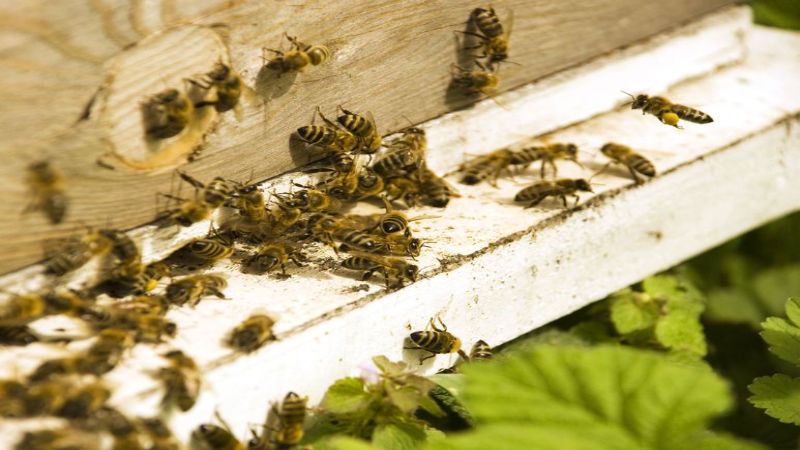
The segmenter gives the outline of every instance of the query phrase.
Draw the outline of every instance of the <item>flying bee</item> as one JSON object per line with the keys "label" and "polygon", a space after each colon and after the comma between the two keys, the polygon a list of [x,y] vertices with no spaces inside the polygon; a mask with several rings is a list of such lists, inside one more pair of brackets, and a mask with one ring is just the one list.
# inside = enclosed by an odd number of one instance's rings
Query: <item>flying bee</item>
{"label": "flying bee", "polygon": [[441,208],[446,207],[452,197],[460,197],[460,194],[446,181],[437,175],[423,162],[417,174],[420,184],[419,188],[422,194],[422,202],[428,205]]}
{"label": "flying bee", "polygon": [[27,325],[13,325],[11,326],[0,326],[0,345],[27,345],[40,339]]}
{"label": "flying bee", "polygon": [[191,437],[194,444],[193,448],[201,448],[205,450],[244,450],[244,446],[234,436],[226,422],[220,417],[218,413],[214,414],[222,426],[206,423],[199,426],[192,432]]}
{"label": "flying bee", "polygon": [[164,384],[165,391],[162,401],[162,406],[167,407],[175,405],[182,411],[187,411],[193,407],[200,392],[201,386],[201,377],[198,367],[193,359],[179,350],[174,350],[162,355],[168,362],[167,366],[159,370],[158,377]]}
{"label": "flying bee", "polygon": [[470,361],[474,361],[487,360],[492,359],[493,355],[491,348],[485,341],[479,339],[473,346],[470,353],[469,358]]}
{"label": "flying bee", "polygon": [[459,171],[464,173],[461,183],[472,185],[479,183],[484,180],[491,178],[489,183],[496,187],[496,181],[502,171],[507,169],[514,157],[513,151],[507,149],[501,149],[486,155],[479,156],[473,160],[465,162],[459,167]]}
{"label": "flying bee", "polygon": [[343,114],[337,117],[337,122],[351,133],[356,136],[359,143],[358,150],[360,153],[371,154],[376,152],[380,149],[382,140],[380,135],[378,134],[377,127],[371,113],[368,112],[366,117],[361,116],[345,109],[339,106],[339,108]]}
{"label": "flying bee", "polygon": [[553,196],[559,197],[562,201],[565,208],[567,207],[567,196],[573,196],[577,205],[580,196],[575,193],[579,191],[593,192],[590,183],[584,179],[558,179],[553,181],[545,180],[539,181],[523,189],[516,194],[514,201],[519,202],[530,202],[526,208],[534,207],[548,197]]}
{"label": "flying bee", "polygon": [[40,210],[44,213],[52,224],[58,224],[62,222],[67,209],[67,198],[64,192],[62,174],[52,165],[46,161],[40,161],[29,165],[27,169],[27,182],[31,190],[33,199],[24,211]]}
{"label": "flying bee", "polygon": [[386,257],[370,254],[358,254],[347,258],[341,262],[342,267],[353,270],[365,271],[361,280],[367,281],[375,272],[379,272],[383,275],[387,287],[394,286],[402,287],[404,281],[415,282],[419,271],[418,266],[408,263],[401,258]]}
{"label": "flying bee", "polygon": [[204,89],[209,89],[214,88],[216,98],[212,100],[204,100],[194,104],[195,108],[207,106],[213,106],[217,112],[225,112],[236,107],[239,101],[242,91],[242,81],[238,74],[233,71],[231,67],[219,61],[212,70],[205,75],[206,79],[204,81],[208,84],[204,84],[196,80],[188,80],[192,83]]}
{"label": "flying bee", "polygon": [[14,447],[15,450],[44,449],[91,449],[102,448],[101,439],[101,435],[80,430],[73,427],[66,427],[59,429],[48,429],[25,432],[22,438]]}
{"label": "flying bee", "polygon": [[454,64],[452,66],[452,81],[453,85],[466,92],[472,94],[481,93],[490,96],[494,94],[497,88],[499,80],[496,74],[487,71],[486,67],[476,61],[476,65],[481,69],[472,71]]}
{"label": "flying bee", "polygon": [[501,23],[493,8],[488,9],[480,8],[476,8],[471,12],[470,17],[480,33],[468,32],[463,33],[477,37],[482,41],[478,46],[469,48],[468,49],[478,48],[483,47],[483,54],[479,56],[487,58],[487,67],[493,70],[495,64],[505,61],[508,57],[509,43],[508,39],[510,35],[511,25],[509,20],[508,32],[505,32]]}
{"label": "flying bee", "polygon": [[68,395],[63,405],[57,413],[58,416],[69,418],[85,418],[102,407],[111,395],[110,390],[98,383],[94,383],[70,390],[72,393]]}
{"label": "flying bee", "polygon": [[565,159],[580,164],[577,160],[577,155],[578,149],[576,145],[571,143],[555,143],[542,146],[535,146],[527,147],[512,153],[510,164],[523,166],[525,168],[535,161],[541,161],[540,176],[544,179],[546,171],[546,166],[549,165],[553,170],[554,177],[559,172],[555,163],[555,159]]}
{"label": "flying bee", "polygon": [[682,105],[672,103],[664,97],[656,96],[651,97],[645,94],[641,94],[634,97],[632,94],[624,93],[632,98],[631,109],[642,109],[642,114],[651,114],[657,117],[661,122],[679,128],[683,128],[678,125],[680,119],[699,124],[704,124],[713,122],[713,118],[709,115],[696,109]]}
{"label": "flying bee", "polygon": [[111,243],[111,253],[117,257],[120,265],[128,265],[136,263],[141,260],[141,255],[137,244],[125,233],[121,231],[112,229],[103,229],[98,231],[99,234],[107,238]]}
{"label": "flying bee", "polygon": [[273,242],[273,243],[262,245],[254,255],[246,260],[247,266],[256,272],[263,273],[270,271],[277,266],[281,267],[282,274],[286,275],[285,267],[288,261],[293,262],[296,266],[301,267],[302,265],[298,260],[299,253],[291,244],[280,242]]}
{"label": "flying bee", "polygon": [[227,286],[227,282],[223,275],[219,274],[203,274],[201,275],[194,275],[185,277],[173,282],[166,288],[165,295],[171,304],[182,306],[188,303],[191,306],[196,306],[203,297],[213,295],[224,300],[225,297],[221,290]]}
{"label": "flying bee", "polygon": [[70,239],[65,245],[55,249],[49,249],[46,253],[49,257],[48,261],[45,265],[45,272],[49,274],[60,276],[81,267],[94,257],[106,254],[113,248],[113,243],[108,237],[103,234],[98,232],[90,233],[78,239]]}
{"label": "flying bee", "polygon": [[465,361],[469,358],[461,350],[461,340],[447,331],[447,328],[440,317],[437,318],[442,328],[438,328],[435,323],[432,317],[429,323],[433,331],[417,331],[413,332],[409,335],[409,339],[420,349],[430,352],[431,354],[420,359],[420,363],[439,354],[459,353]]}
{"label": "flying bee", "polygon": [[54,376],[77,374],[82,373],[82,369],[86,367],[86,361],[80,356],[50,359],[43,362],[28,376],[28,381],[32,383],[37,383],[48,379]]}
{"label": "flying bee", "polygon": [[292,45],[291,49],[285,53],[281,51],[267,48],[263,49],[275,53],[277,57],[271,60],[264,59],[268,61],[266,67],[281,73],[294,72],[303,72],[307,67],[320,65],[329,59],[330,55],[330,51],[326,46],[320,45],[309,45],[299,42],[296,37],[292,37],[285,33],[284,36],[289,40]]}
{"label": "flying bee", "polygon": [[151,97],[141,105],[141,109],[146,137],[150,139],[163,139],[175,136],[185,128],[190,121],[194,111],[194,106],[186,94],[176,89],[168,89]]}
{"label": "flying bee", "polygon": [[151,418],[147,419],[142,419],[139,421],[143,429],[150,439],[151,443],[151,446],[149,450],[178,450],[182,447],[177,440],[170,429],[168,428],[160,418]]}
{"label": "flying bee", "polygon": [[228,340],[227,344],[231,347],[242,352],[249,353],[263,346],[269,340],[276,339],[271,328],[275,323],[273,319],[266,315],[262,314],[256,314],[251,316],[235,327],[232,331]]}
{"label": "flying bee", "polygon": [[180,177],[195,188],[194,199],[188,200],[168,194],[160,194],[165,197],[182,202],[179,207],[161,214],[159,218],[165,218],[172,222],[177,223],[182,226],[189,226],[197,222],[207,219],[216,208],[222,205],[232,197],[237,187],[231,182],[220,177],[216,177],[207,185],[185,173],[178,172]]}
{"label": "flying bee", "polygon": [[648,177],[652,177],[656,175],[656,170],[652,162],[628,147],[620,144],[612,143],[607,143],[601,148],[601,152],[612,160],[597,173],[599,173],[606,169],[611,163],[618,163],[627,167],[636,184],[643,182],[637,174],[639,173]]}
{"label": "flying bee", "polygon": [[24,325],[46,314],[47,308],[47,304],[42,296],[35,294],[12,294],[9,298],[4,301],[0,307],[0,326],[19,326]]}
{"label": "flying bee", "polygon": [[354,151],[358,144],[356,137],[352,133],[326,118],[322,113],[318,106],[316,112],[326,125],[322,126],[313,125],[313,118],[312,125],[301,127],[297,129],[297,135],[304,141],[310,144],[320,147],[321,149],[335,153],[344,153]]}
{"label": "flying bee", "polygon": [[253,432],[253,438],[248,443],[248,450],[290,449],[297,445],[303,437],[308,397],[301,397],[293,392],[289,392],[284,398],[280,405],[273,403],[268,412],[266,422],[263,426],[264,431],[260,436]]}

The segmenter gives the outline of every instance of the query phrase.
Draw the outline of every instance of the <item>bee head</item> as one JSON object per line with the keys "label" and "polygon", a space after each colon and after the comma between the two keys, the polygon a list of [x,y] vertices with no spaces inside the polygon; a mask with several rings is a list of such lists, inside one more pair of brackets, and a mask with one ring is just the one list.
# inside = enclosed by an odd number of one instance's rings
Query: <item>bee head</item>
{"label": "bee head", "polygon": [[408,279],[412,281],[416,281],[418,274],[419,270],[417,266],[409,263],[403,271],[403,275]]}
{"label": "bee head", "polygon": [[587,180],[583,179],[578,179],[576,180],[575,181],[575,187],[580,190],[589,192],[593,192],[590,184]]}
{"label": "bee head", "polygon": [[174,337],[176,333],[177,329],[177,325],[175,323],[171,322],[167,322],[165,326],[165,333],[169,336]]}
{"label": "bee head", "polygon": [[640,94],[635,97],[631,105],[632,109],[640,109],[644,107],[647,103],[649,99],[649,97],[645,94]]}
{"label": "bee head", "polygon": [[415,256],[419,256],[421,247],[422,243],[421,240],[417,238],[414,238],[408,241],[407,250],[409,254],[410,255]]}
{"label": "bee head", "polygon": [[578,149],[576,145],[572,143],[568,143],[566,146],[566,152],[567,156],[571,159],[575,159],[577,157],[577,153]]}

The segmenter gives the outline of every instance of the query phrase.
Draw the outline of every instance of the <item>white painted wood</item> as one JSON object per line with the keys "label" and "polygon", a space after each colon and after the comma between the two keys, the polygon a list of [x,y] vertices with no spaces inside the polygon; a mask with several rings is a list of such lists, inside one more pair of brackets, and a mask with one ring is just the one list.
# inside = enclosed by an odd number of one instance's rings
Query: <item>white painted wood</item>
{"label": "white painted wood", "polygon": [[[580,208],[566,212],[548,205],[527,211],[509,201],[522,186],[511,180],[500,180],[500,188],[458,186],[463,198],[453,200],[445,211],[421,207],[412,214],[435,214],[442,217],[418,222],[414,230],[431,245],[419,260],[424,279],[399,291],[385,293],[379,280],[364,292],[352,292],[361,282],[343,272],[324,267],[332,255],[323,249],[312,255],[317,264],[291,270],[289,280],[242,275],[226,261],[211,270],[230,272],[229,300],[205,300],[195,309],[172,310],[168,316],[179,324],[179,336],[167,346],[137,346],[127,360],[106,377],[117,389],[111,403],[133,414],[153,413],[160,393],[154,380],[142,374],[163,364],[155,355],[171,347],[183,348],[205,366],[213,366],[229,352],[220,345],[225,332],[257,309],[277,316],[276,330],[280,340],[258,351],[207,370],[205,390],[194,410],[171,418],[176,431],[184,438],[198,422],[209,420],[217,407],[239,436],[246,436],[247,425],[262,418],[269,404],[291,390],[309,394],[315,403],[333,379],[354,373],[375,354],[415,362],[420,353],[403,350],[403,340],[410,330],[423,328],[430,317],[438,313],[467,347],[480,338],[496,346],[773,218],[800,208],[800,102],[800,35],[756,28],[748,36],[749,57],[742,63],[676,86],[663,94],[674,100],[701,108],[716,119],[709,125],[686,124],[686,130],[677,130],[623,107],[550,134],[550,140],[577,142],[586,170],[568,164],[560,166],[561,176],[588,176],[605,163],[596,150],[610,139],[629,145],[652,159],[661,174],[643,186],[633,186],[623,171],[610,171],[597,177],[596,197],[584,196]],[[0,364],[6,375],[30,371],[40,360],[87,346],[78,341],[61,350],[42,343],[0,352]],[[0,447],[8,447],[21,427],[15,420],[1,420]],[[446,167],[451,169],[463,148],[458,142],[436,137],[442,145],[434,150],[452,155]],[[503,141],[507,118],[494,109],[482,122],[488,130],[497,126]],[[422,370],[429,374],[455,361],[446,355],[427,361]],[[538,167],[517,176],[517,183],[535,179]],[[541,104],[529,102],[519,115],[534,114]],[[493,141],[469,145],[488,150],[496,148]],[[432,142],[439,125],[428,126]],[[523,136],[535,134],[522,126],[517,131]],[[442,118],[446,126],[457,118]]]}

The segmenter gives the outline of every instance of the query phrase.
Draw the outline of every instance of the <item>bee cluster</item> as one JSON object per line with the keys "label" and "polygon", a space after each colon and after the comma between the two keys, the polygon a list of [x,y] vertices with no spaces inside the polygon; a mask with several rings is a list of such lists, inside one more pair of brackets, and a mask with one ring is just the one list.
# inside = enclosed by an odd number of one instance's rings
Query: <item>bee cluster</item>
{"label": "bee cluster", "polygon": [[[361,273],[362,281],[379,274],[387,288],[399,288],[416,280],[420,269],[410,261],[420,255],[424,243],[410,229],[410,223],[432,216],[410,216],[398,210],[420,206],[443,208],[459,193],[426,165],[427,140],[424,129],[411,126],[392,139],[381,136],[374,119],[339,106],[335,121],[327,119],[318,106],[310,124],[296,129],[296,138],[321,157],[304,184],[293,183],[288,192],[264,192],[258,183],[245,183],[217,177],[205,183],[184,172],[176,172],[194,191],[190,199],[164,194],[176,204],[156,217],[160,226],[186,227],[214,218],[209,235],[187,243],[163,260],[145,264],[137,244],[126,232],[110,229],[92,230],[49,252],[44,272],[57,280],[47,292],[11,294],[0,310],[0,344],[25,345],[44,339],[28,325],[52,314],[82,319],[91,331],[93,341],[87,349],[67,357],[44,361],[22,380],[0,380],[0,417],[58,416],[70,420],[70,428],[27,432],[16,448],[101,448],[100,435],[112,436],[114,448],[181,449],[181,445],[160,418],[129,418],[106,403],[112,393],[101,377],[115,368],[131,348],[138,343],[162,343],[177,335],[177,325],[165,317],[170,308],[193,307],[207,297],[225,298],[226,275],[193,272],[227,258],[239,261],[244,273],[263,274],[278,270],[285,277],[289,261],[299,267],[307,261],[306,248],[317,243],[348,254],[337,261],[340,268]],[[592,191],[591,178],[557,179],[558,159],[580,164],[575,143],[555,143],[513,150],[505,148],[466,162],[459,167],[462,184],[473,185],[486,181],[493,185],[502,173],[540,162],[540,180],[519,191],[513,199],[532,207],[553,196],[567,206],[567,198]],[[197,108],[212,108],[220,114],[237,107],[244,84],[230,66],[220,62],[200,80],[187,80],[191,86],[205,92],[198,101],[188,92],[170,88],[148,98],[142,106],[142,119],[148,140],[170,139],[185,130]],[[479,40],[473,62],[479,70],[453,65],[452,84],[468,93],[491,94],[498,85],[497,68],[508,59],[510,26],[505,29],[493,9],[475,8],[469,18],[476,31],[463,32]],[[152,374],[163,384],[162,413],[193,408],[204,384],[196,361],[179,349],[163,352],[163,367]],[[302,439],[307,399],[290,391],[280,404],[272,404],[262,431],[253,433],[248,449],[292,448]],[[61,222],[68,208],[61,173],[47,161],[29,165],[28,180],[34,199],[28,209],[40,209],[53,225]],[[491,348],[482,340],[477,342],[468,356],[461,348],[461,341],[439,320],[440,328],[431,318],[429,330],[412,332],[408,340],[431,355],[458,353],[465,362],[492,358]],[[305,44],[287,35],[291,50],[263,49],[276,55],[264,65],[277,73],[300,72],[331,59],[327,46]],[[272,316],[254,313],[224,336],[223,342],[236,353],[252,353],[276,338]],[[709,115],[660,97],[632,96],[632,108],[657,117],[661,122],[679,128],[679,119],[697,123],[712,122]],[[641,176],[654,177],[657,171],[648,159],[622,144],[608,143],[599,150],[613,163],[625,166],[638,185]],[[191,436],[199,448],[245,448],[220,417],[219,424],[201,424]],[[95,260],[100,261],[101,273],[98,282],[80,291],[60,286],[58,280]],[[369,214],[348,212],[357,202],[380,202],[384,212]],[[546,179],[549,167],[554,179]]]}

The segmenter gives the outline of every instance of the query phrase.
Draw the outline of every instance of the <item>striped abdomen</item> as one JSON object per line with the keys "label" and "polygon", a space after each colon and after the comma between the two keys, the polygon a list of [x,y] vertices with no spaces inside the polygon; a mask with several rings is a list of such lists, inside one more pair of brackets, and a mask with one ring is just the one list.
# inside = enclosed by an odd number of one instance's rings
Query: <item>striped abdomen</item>
{"label": "striped abdomen", "polygon": [[311,64],[315,66],[320,64],[324,62],[329,58],[330,54],[328,47],[315,45],[306,50]]}
{"label": "striped abdomen", "polygon": [[385,177],[394,176],[399,176],[403,175],[405,171],[416,169],[419,165],[420,161],[420,153],[408,149],[393,151],[378,160],[370,167],[377,173]]}
{"label": "striped abdomen", "polygon": [[337,120],[342,126],[355,135],[361,137],[368,137],[376,132],[371,122],[363,117],[352,113],[344,109],[345,114],[337,117]]}
{"label": "striped abdomen", "polygon": [[512,153],[510,160],[510,164],[515,165],[521,165],[528,164],[546,157],[548,152],[545,147],[528,147]]}
{"label": "striped abdomen", "polygon": [[229,182],[220,177],[215,177],[204,189],[203,194],[203,198],[205,202],[214,207],[218,207],[234,194],[235,189],[230,186]]}
{"label": "striped abdomen", "polygon": [[304,423],[306,415],[306,404],[309,398],[305,397],[299,397],[295,392],[289,392],[285,397],[281,405],[279,414],[283,425],[286,426],[294,426],[301,425]]}
{"label": "striped abdomen", "polygon": [[214,239],[202,239],[189,243],[186,247],[191,255],[198,258],[212,260],[216,260],[228,257],[233,253],[233,246],[226,245]]}
{"label": "striped abdomen", "polygon": [[61,223],[65,214],[67,207],[67,199],[65,194],[60,190],[48,190],[43,196],[41,200],[41,207],[52,224],[57,224]]}
{"label": "striped abdomen", "polygon": [[299,137],[309,143],[324,146],[328,146],[334,144],[336,141],[336,131],[324,126],[308,125],[297,129],[297,133]]}
{"label": "striped abdomen", "polygon": [[677,104],[673,104],[670,109],[670,111],[676,114],[680,118],[687,121],[695,123],[703,124],[713,122],[713,118],[709,115],[699,110],[682,105]]}
{"label": "striped abdomen", "polygon": [[649,160],[642,156],[636,153],[632,153],[620,161],[624,164],[637,172],[647,176],[652,177],[656,175],[656,171],[654,165]]}
{"label": "striped abdomen", "polygon": [[371,258],[364,256],[351,256],[341,262],[342,267],[353,270],[369,270],[381,267],[381,264]]}
{"label": "striped abdomen", "polygon": [[487,360],[492,358],[493,354],[490,346],[483,340],[478,340],[473,346],[470,353],[470,360]]}
{"label": "striped abdomen", "polygon": [[457,352],[460,348],[460,340],[449,332],[443,331],[418,331],[410,334],[410,340],[421,348],[430,352],[440,354]]}
{"label": "striped abdomen", "polygon": [[477,164],[471,167],[466,171],[464,176],[461,181],[466,184],[473,185],[478,183],[484,180],[493,174],[496,171],[490,163],[486,162],[486,163]]}
{"label": "striped abdomen", "polygon": [[237,439],[227,430],[219,426],[211,424],[204,424],[199,426],[193,435],[197,439],[205,441],[208,447],[217,450],[235,450],[241,448],[241,445]]}
{"label": "striped abdomen", "polygon": [[356,230],[350,230],[344,229],[335,231],[333,237],[339,240],[348,246],[363,250],[370,251],[376,250],[379,246],[378,242],[369,234]]}
{"label": "striped abdomen", "polygon": [[503,34],[503,27],[493,8],[488,10],[481,8],[477,8],[471,12],[472,17],[477,28],[488,38],[493,38]]}
{"label": "striped abdomen", "polygon": [[388,234],[397,233],[408,229],[408,221],[405,216],[399,214],[387,213],[382,216],[380,220],[380,227],[384,234]]}
{"label": "striped abdomen", "polygon": [[86,244],[79,243],[72,245],[52,256],[46,265],[46,273],[58,275],[63,275],[82,266],[91,259],[92,253]]}

